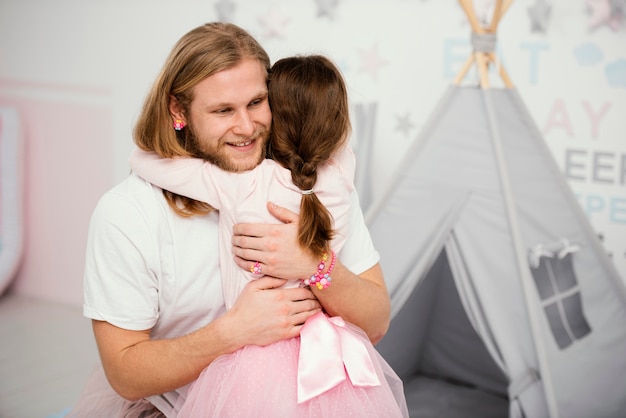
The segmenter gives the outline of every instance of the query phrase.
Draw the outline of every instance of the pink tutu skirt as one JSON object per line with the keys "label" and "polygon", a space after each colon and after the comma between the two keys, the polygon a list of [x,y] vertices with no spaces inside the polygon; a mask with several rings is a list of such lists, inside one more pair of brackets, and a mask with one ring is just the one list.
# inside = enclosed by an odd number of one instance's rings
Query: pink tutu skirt
{"label": "pink tutu skirt", "polygon": [[[219,357],[205,369],[191,387],[185,398],[181,397],[174,408],[179,418],[217,417],[291,418],[314,417],[374,417],[378,418],[409,417],[401,380],[375,349],[362,329],[336,318],[342,326],[330,325],[327,317],[321,313],[309,319],[303,328],[301,336],[266,346],[247,346],[233,353]],[[339,359],[342,376],[338,377],[331,364],[321,360],[301,360],[301,344],[309,346],[302,352],[311,357],[323,356],[329,352],[320,353],[328,344],[319,341],[316,324],[311,324],[313,318],[324,327],[341,328],[342,337],[337,340],[338,351],[343,350],[343,360]],[[371,370],[371,376],[364,376],[360,361],[368,362]],[[355,343],[360,346],[360,353],[350,352],[346,347]],[[307,384],[302,377],[303,369],[308,368],[309,380]],[[316,329],[312,336],[304,336],[307,327]],[[332,352],[335,359],[342,354]],[[369,357],[369,361],[358,357]],[[372,377],[378,384],[371,382]]]}

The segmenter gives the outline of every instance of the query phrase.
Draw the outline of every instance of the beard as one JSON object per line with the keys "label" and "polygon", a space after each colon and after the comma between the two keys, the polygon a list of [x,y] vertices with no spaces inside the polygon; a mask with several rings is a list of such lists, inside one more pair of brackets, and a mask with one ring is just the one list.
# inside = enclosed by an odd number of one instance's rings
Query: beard
{"label": "beard", "polygon": [[270,132],[264,128],[260,128],[253,133],[252,137],[256,143],[261,142],[259,157],[247,164],[243,165],[230,157],[224,152],[225,145],[221,145],[221,140],[216,150],[208,150],[204,147],[192,128],[188,126],[191,129],[187,129],[185,133],[184,147],[193,157],[205,160],[225,171],[232,172],[241,172],[251,170],[263,161],[266,157],[266,146]]}

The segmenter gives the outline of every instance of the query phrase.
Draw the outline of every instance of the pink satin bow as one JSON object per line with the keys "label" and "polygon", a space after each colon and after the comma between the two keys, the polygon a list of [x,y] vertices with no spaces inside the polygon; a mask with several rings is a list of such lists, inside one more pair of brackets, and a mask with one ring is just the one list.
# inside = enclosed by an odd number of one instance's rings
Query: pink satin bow
{"label": "pink satin bow", "polygon": [[339,317],[330,317],[320,312],[307,320],[301,331],[301,341],[298,368],[298,403],[303,403],[331,389],[349,377],[351,383],[355,386],[369,387],[380,386],[380,382],[371,359],[363,341],[348,328],[344,320]]}

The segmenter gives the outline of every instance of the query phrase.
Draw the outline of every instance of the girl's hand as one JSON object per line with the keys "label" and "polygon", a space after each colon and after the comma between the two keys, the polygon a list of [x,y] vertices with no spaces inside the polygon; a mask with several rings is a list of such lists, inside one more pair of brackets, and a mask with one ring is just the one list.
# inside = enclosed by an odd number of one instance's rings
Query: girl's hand
{"label": "girl's hand", "polygon": [[269,202],[268,207],[269,212],[282,222],[277,224],[256,224],[246,223],[236,224],[233,229],[233,237],[232,242],[235,261],[239,266],[247,271],[258,261],[262,274],[285,279],[300,279],[310,277],[317,269],[318,260],[306,249],[301,248],[298,242],[298,225],[299,215],[284,208]]}

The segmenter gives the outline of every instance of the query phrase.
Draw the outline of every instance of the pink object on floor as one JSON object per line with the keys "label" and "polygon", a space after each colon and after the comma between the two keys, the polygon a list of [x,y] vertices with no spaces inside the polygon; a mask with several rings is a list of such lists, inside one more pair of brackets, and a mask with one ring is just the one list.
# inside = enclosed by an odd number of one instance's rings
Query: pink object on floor
{"label": "pink object on floor", "polygon": [[23,193],[22,138],[18,113],[16,109],[9,107],[0,107],[0,295],[6,290],[15,277],[16,271],[22,258],[23,242]]}

